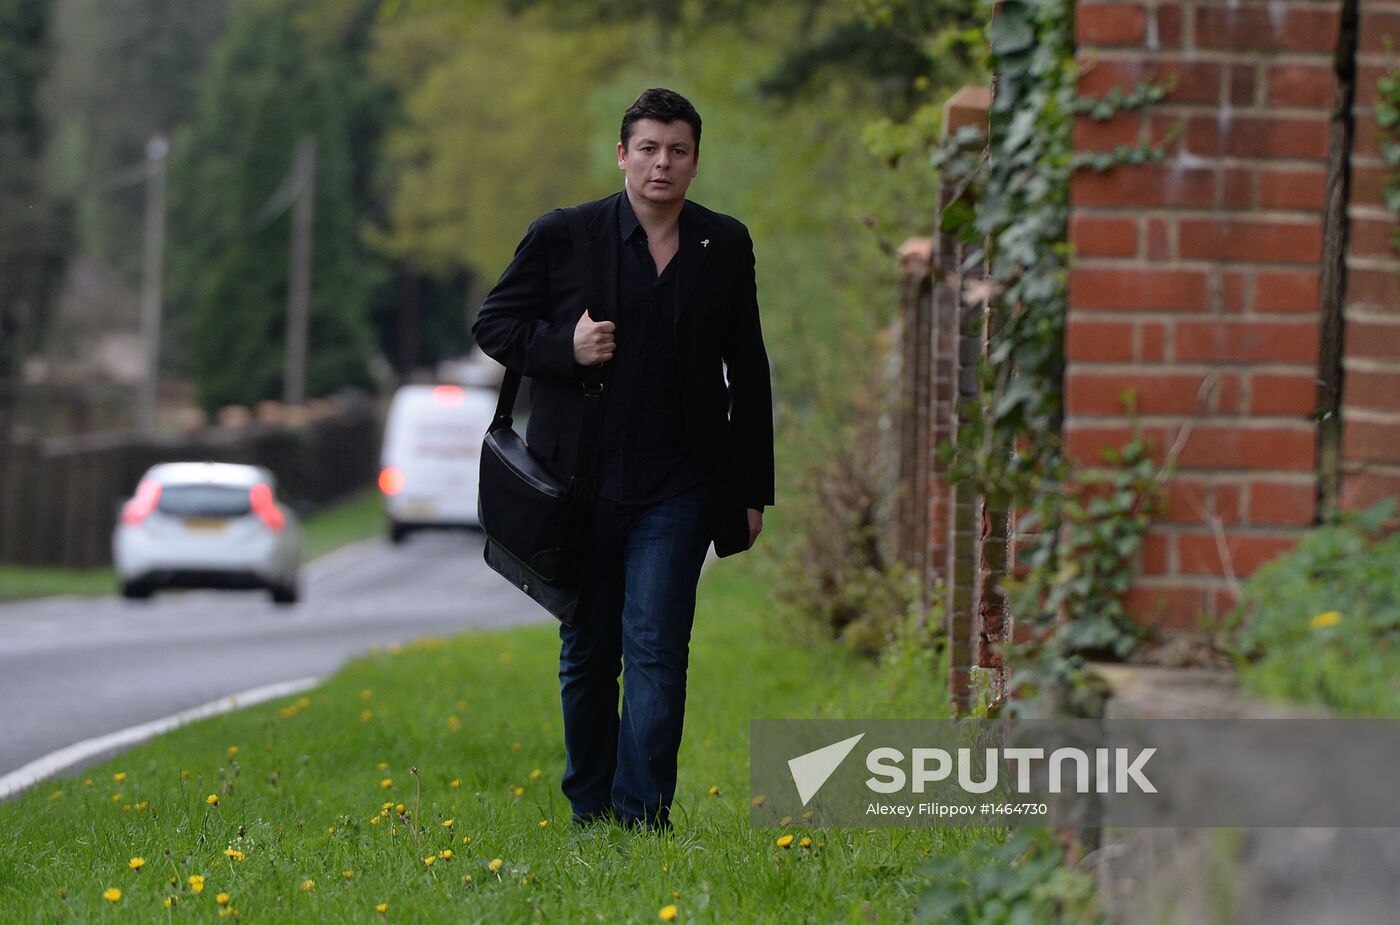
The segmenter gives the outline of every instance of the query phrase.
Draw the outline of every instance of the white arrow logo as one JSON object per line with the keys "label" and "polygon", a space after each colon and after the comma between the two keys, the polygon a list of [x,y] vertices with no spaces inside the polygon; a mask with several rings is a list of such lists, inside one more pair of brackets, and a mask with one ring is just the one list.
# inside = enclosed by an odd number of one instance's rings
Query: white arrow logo
{"label": "white arrow logo", "polygon": [[795,782],[802,805],[805,806],[841,764],[863,737],[865,732],[852,737],[799,756],[789,760],[788,765]]}

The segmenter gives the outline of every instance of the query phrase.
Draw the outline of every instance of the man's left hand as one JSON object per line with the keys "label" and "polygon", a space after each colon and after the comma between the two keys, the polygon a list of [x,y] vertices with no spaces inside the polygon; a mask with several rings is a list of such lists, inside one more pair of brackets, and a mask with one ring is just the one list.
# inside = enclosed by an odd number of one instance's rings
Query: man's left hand
{"label": "man's left hand", "polygon": [[748,548],[752,548],[761,532],[763,524],[763,511],[758,509],[748,508],[747,510],[749,530],[749,539]]}

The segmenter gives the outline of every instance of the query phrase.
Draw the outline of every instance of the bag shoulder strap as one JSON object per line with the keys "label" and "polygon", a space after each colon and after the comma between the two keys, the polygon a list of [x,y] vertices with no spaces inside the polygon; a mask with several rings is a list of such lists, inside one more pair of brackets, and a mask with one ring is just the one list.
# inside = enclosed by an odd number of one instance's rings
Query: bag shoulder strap
{"label": "bag shoulder strap", "polygon": [[[571,493],[590,495],[594,486],[597,466],[597,448],[601,427],[601,407],[607,376],[606,369],[589,367],[584,370],[580,385],[584,398],[578,453],[570,488]],[[577,263],[586,305],[601,307],[600,290],[597,279],[597,269],[588,258],[588,239],[582,212],[576,205],[558,210],[563,212],[569,227],[575,258]],[[503,378],[495,414],[490,432],[513,426],[512,414],[522,377],[519,372],[507,368]]]}

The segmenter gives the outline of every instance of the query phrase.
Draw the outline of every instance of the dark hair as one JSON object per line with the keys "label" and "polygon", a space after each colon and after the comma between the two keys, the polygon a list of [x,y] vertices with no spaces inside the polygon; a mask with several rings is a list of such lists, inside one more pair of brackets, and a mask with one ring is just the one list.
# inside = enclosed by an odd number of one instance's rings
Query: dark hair
{"label": "dark hair", "polygon": [[620,140],[624,150],[628,147],[635,123],[642,119],[649,119],[668,124],[680,121],[688,123],[693,130],[697,153],[699,147],[701,132],[701,118],[689,100],[674,91],[662,88],[654,88],[643,91],[625,112],[621,123]]}

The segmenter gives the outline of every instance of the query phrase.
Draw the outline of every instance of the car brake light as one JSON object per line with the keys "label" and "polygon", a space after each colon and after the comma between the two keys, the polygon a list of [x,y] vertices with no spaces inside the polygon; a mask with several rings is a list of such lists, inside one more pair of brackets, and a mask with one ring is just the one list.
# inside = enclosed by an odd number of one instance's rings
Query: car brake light
{"label": "car brake light", "polygon": [[140,523],[154,511],[159,501],[162,489],[161,484],[152,480],[144,480],[139,483],[134,496],[124,506],[122,512],[122,523],[129,525],[135,525]]}
{"label": "car brake light", "polygon": [[250,487],[250,500],[253,511],[273,532],[281,532],[285,526],[285,517],[281,510],[274,501],[271,490],[266,483],[258,483]]}
{"label": "car brake light", "polygon": [[397,467],[387,467],[381,471],[378,481],[378,485],[382,493],[389,496],[395,495],[402,491],[404,484],[404,478],[402,470]]}
{"label": "car brake light", "polygon": [[461,387],[446,385],[438,385],[431,390],[434,400],[438,405],[449,407],[459,405],[464,401],[464,391]]}

